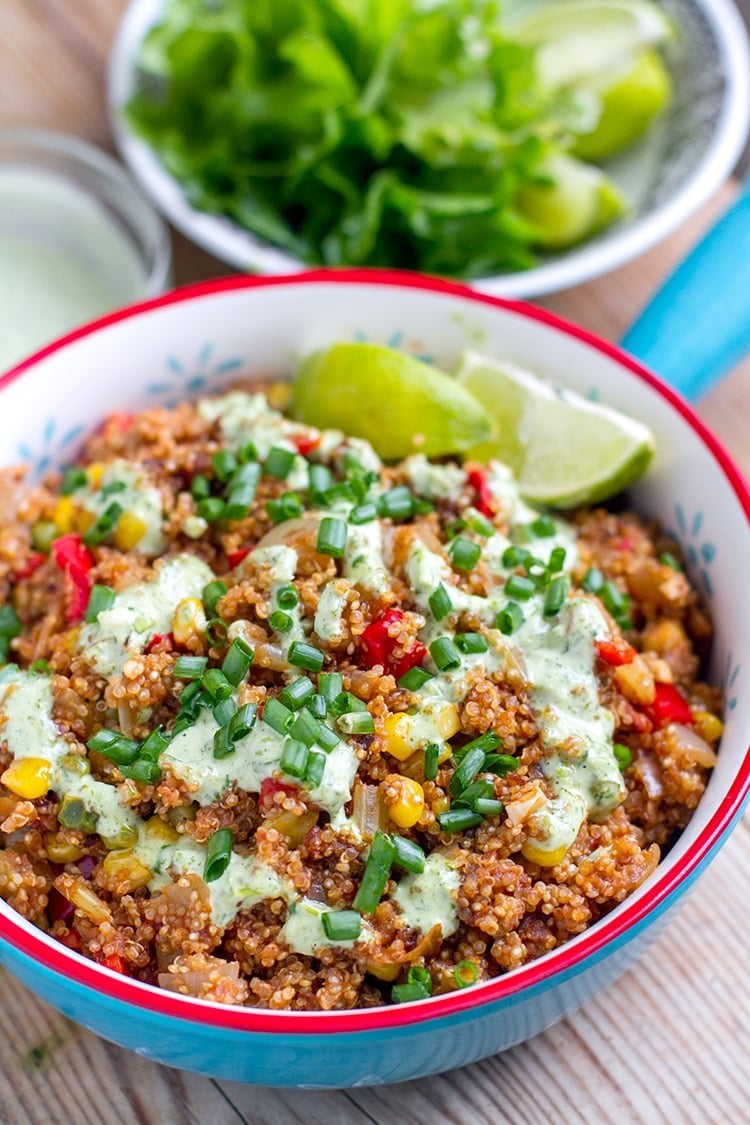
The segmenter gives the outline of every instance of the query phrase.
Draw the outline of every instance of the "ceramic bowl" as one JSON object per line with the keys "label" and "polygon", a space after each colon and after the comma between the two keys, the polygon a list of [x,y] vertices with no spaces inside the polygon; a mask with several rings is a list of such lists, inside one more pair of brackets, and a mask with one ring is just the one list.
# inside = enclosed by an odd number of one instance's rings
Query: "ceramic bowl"
{"label": "ceramic bowl", "polygon": [[[631,205],[628,215],[599,236],[558,255],[542,259],[537,267],[523,272],[472,279],[471,284],[483,292],[513,297],[528,297],[565,289],[610,271],[655,245],[702,205],[730,174],[746,140],[750,115],[750,60],[746,30],[732,0],[661,0],[681,29],[681,38],[669,55],[675,95],[667,113],[638,144],[605,165]],[[114,43],[109,72],[109,96],[112,125],[121,152],[133,175],[167,218],[189,238],[236,269],[264,274],[283,274],[306,270],[304,263],[254,237],[229,219],[191,208],[176,181],[165,171],[152,149],[129,130],[120,111],[133,89],[134,62],[140,42],[163,8],[164,0],[132,0]]]}
{"label": "ceramic bowl", "polygon": [[495,980],[422,1002],[357,1011],[297,1013],[234,1008],[168,993],[119,975],[54,942],[0,901],[0,960],[27,985],[67,1015],[109,1039],[160,1062],[218,1077],[279,1086],[348,1086],[401,1081],[468,1063],[527,1039],[577,1008],[624,971],[655,937],[686,892],[726,840],[750,788],[750,653],[750,590],[746,570],[750,549],[750,493],[719,443],[675,393],[621,351],[540,310],[476,294],[464,287],[404,274],[323,271],[285,278],[233,278],[178,291],[111,315],[45,349],[0,380],[0,465],[26,461],[35,474],[71,460],[81,439],[110,411],[138,409],[224,389],[241,375],[284,377],[308,351],[339,339],[367,339],[428,355],[449,369],[467,345],[516,362],[645,420],[655,430],[658,452],[649,475],[632,491],[632,507],[674,529],[686,549],[694,579],[708,602],[716,628],[711,677],[726,691],[726,728],[717,768],[685,833],[645,885],[598,924],[560,948]]}

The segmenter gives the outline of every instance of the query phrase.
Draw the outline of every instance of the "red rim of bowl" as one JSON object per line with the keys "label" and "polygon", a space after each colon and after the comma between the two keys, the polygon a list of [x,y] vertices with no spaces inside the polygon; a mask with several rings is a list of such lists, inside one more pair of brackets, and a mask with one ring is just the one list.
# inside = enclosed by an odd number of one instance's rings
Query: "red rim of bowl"
{"label": "red rim of bowl", "polygon": [[[443,1018],[507,998],[575,967],[635,926],[664,901],[695,871],[730,827],[750,789],[750,748],[719,808],[673,868],[660,877],[642,897],[621,912],[604,918],[575,944],[562,946],[547,958],[529,963],[508,976],[500,976],[475,989],[459,990],[422,1003],[340,1012],[284,1012],[232,1007],[172,994],[113,972],[56,943],[50,944],[35,932],[30,932],[12,918],[0,914],[0,937],[31,958],[83,986],[159,1015],[237,1031],[296,1034],[387,1030]],[[476,292],[460,284],[395,270],[318,270],[296,275],[265,277],[229,277],[188,286],[117,311],[77,329],[35,353],[0,377],[0,390],[35,366],[38,362],[75,341],[122,320],[135,318],[158,308],[228,291],[276,286],[292,287],[319,284],[362,284],[430,291],[500,308],[541,323],[578,340],[609,357],[650,386],[677,411],[713,455],[750,521],[750,489],[723,445],[677,393],[615,345],[540,308]]]}

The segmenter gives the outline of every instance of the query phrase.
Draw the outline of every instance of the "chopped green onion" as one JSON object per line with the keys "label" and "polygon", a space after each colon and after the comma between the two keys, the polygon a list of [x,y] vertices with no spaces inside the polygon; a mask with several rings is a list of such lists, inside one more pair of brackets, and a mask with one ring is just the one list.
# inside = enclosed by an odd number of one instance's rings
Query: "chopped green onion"
{"label": "chopped green onion", "polygon": [[266,502],[266,510],[271,519],[276,523],[284,522],[284,521],[297,518],[303,513],[304,509],[301,501],[295,492],[286,492],[278,499],[273,499]]}
{"label": "chopped green onion", "polygon": [[274,610],[269,616],[268,620],[269,624],[274,631],[281,633],[287,632],[292,628],[293,620],[291,616],[282,610]]}
{"label": "chopped green onion", "polygon": [[309,747],[316,743],[320,729],[320,725],[314,717],[306,708],[298,712],[289,732],[292,738],[302,742]]}
{"label": "chopped green onion", "polygon": [[462,758],[471,751],[479,749],[486,753],[491,753],[503,745],[503,739],[493,731],[487,731],[462,747],[455,756]]}
{"label": "chopped green onion", "polygon": [[419,845],[406,838],[399,836],[392,836],[392,841],[395,850],[394,863],[404,869],[417,874],[422,873],[425,867],[425,853]]}
{"label": "chopped green onion", "polygon": [[626,627],[624,623],[628,618],[630,607],[630,600],[627,594],[623,593],[614,581],[606,581],[599,591],[599,595],[605,606],[622,628]]}
{"label": "chopped green onion", "polygon": [[560,611],[567,597],[570,585],[569,578],[560,576],[553,579],[548,588],[545,595],[543,612],[545,616],[554,616]]}
{"label": "chopped green onion", "polygon": [[372,521],[378,517],[378,509],[377,504],[373,501],[366,501],[353,508],[349,516],[349,522],[355,525],[361,525]]}
{"label": "chopped green onion", "polygon": [[124,510],[118,502],[112,502],[98,518],[83,536],[83,542],[88,546],[94,546],[101,543],[111,534]]}
{"label": "chopped green onion", "polygon": [[229,698],[233,692],[233,685],[222,670],[214,668],[205,671],[202,678],[202,686],[216,702],[220,702],[225,699]]}
{"label": "chopped green onion", "polygon": [[139,759],[135,761],[130,765],[119,767],[122,773],[125,777],[147,785],[152,785],[157,783],[161,779],[162,772],[158,764],[151,761]]}
{"label": "chopped green onion", "polygon": [[406,690],[413,691],[419,690],[425,683],[434,678],[432,674],[422,667],[415,666],[411,668],[402,676],[398,680],[398,686]]}
{"label": "chopped green onion", "polygon": [[126,484],[122,481],[113,481],[104,486],[100,490],[101,497],[106,498],[112,495],[126,490]]}
{"label": "chopped green onion", "polygon": [[236,704],[232,698],[227,698],[216,705],[212,710],[213,718],[220,727],[227,725],[230,721],[236,710]]}
{"label": "chopped green onion", "polygon": [[88,749],[99,752],[114,762],[118,765],[128,765],[135,761],[138,756],[140,747],[137,742],[127,739],[120,733],[104,729],[101,729],[86,742]]}
{"label": "chopped green onion", "polygon": [[190,490],[192,495],[195,500],[200,500],[208,498],[211,493],[211,486],[210,482],[206,476],[202,474],[196,474],[191,483]]}
{"label": "chopped green onion", "polygon": [[395,856],[396,849],[390,837],[378,830],[373,838],[362,879],[353,903],[353,908],[361,913],[374,913],[385,888]]}
{"label": "chopped green onion", "polygon": [[520,565],[524,565],[531,556],[531,552],[522,547],[511,545],[503,551],[502,560],[503,567],[507,569],[512,569]]}
{"label": "chopped green onion", "polygon": [[20,634],[21,630],[21,622],[14,608],[9,604],[5,604],[0,609],[0,636],[10,638],[14,638]]}
{"label": "chopped green onion", "polygon": [[458,633],[455,637],[455,643],[462,653],[467,654],[474,654],[487,652],[489,647],[485,638],[482,634],[476,633]]}
{"label": "chopped green onion", "polygon": [[219,648],[226,647],[228,630],[227,624],[220,618],[216,617],[209,620],[206,625],[206,635],[211,645]]}
{"label": "chopped green onion", "polygon": [[282,734],[286,734],[294,721],[294,714],[276,698],[272,697],[267,700],[263,709],[262,720],[278,733]]}
{"label": "chopped green onion", "polygon": [[531,533],[538,538],[544,538],[554,536],[557,530],[555,522],[551,517],[541,516],[529,524]]}
{"label": "chopped green onion", "polygon": [[406,486],[396,486],[383,494],[378,501],[379,512],[382,517],[397,520],[408,519],[414,512],[414,496]]}
{"label": "chopped green onion", "polygon": [[222,517],[229,521],[238,521],[244,519],[248,516],[255,494],[254,488],[248,485],[244,485],[230,490]]}
{"label": "chopped green onion", "polygon": [[517,770],[519,764],[518,760],[511,755],[503,754],[488,754],[485,760],[484,767],[485,772],[490,772],[502,777]]}
{"label": "chopped green onion", "polygon": [[236,742],[242,739],[248,735],[255,725],[257,717],[257,705],[253,703],[246,703],[237,709],[233,715],[229,723],[229,737],[231,742]]}
{"label": "chopped green onion", "polygon": [[558,546],[551,551],[548,565],[548,569],[551,574],[557,573],[563,569],[565,562],[567,553],[565,548]]}
{"label": "chopped green onion", "polygon": [[49,674],[51,670],[48,661],[42,658],[34,661],[29,667],[29,671],[36,674]]}
{"label": "chopped green onion", "polygon": [[208,658],[204,656],[181,655],[176,660],[173,667],[173,675],[175,679],[188,680],[197,680],[202,677],[206,668],[208,662]]}
{"label": "chopped green onion", "polygon": [[254,462],[241,465],[233,475],[229,484],[229,488],[230,492],[239,488],[251,488],[255,490],[259,482],[261,475],[261,468],[259,464]]}
{"label": "chopped green onion", "polygon": [[292,777],[302,780],[305,776],[309,752],[308,746],[304,742],[289,738],[286,742],[281,758],[280,765],[283,772]]}
{"label": "chopped green onion", "polygon": [[169,739],[160,728],[155,728],[147,737],[140,747],[139,752],[139,758],[150,761],[157,761],[162,752],[166,749],[169,744]]}
{"label": "chopped green onion", "polygon": [[220,580],[213,580],[204,587],[202,593],[202,600],[207,612],[212,615],[215,613],[217,603],[228,591],[227,584]]}
{"label": "chopped green onion", "polygon": [[470,806],[474,812],[487,816],[496,816],[502,814],[504,807],[502,801],[492,798],[479,797],[472,801]]}
{"label": "chopped green onion", "polygon": [[344,521],[335,517],[324,517],[319,525],[316,548],[319,553],[332,557],[339,558],[344,555],[347,535],[347,527]]}
{"label": "chopped green onion", "polygon": [[[182,708],[195,705],[202,691],[201,685],[195,681],[199,677],[195,677],[193,681],[184,688],[179,697],[180,704]],[[196,658],[190,658],[205,661],[207,658],[200,657]],[[201,675],[205,667],[205,663],[201,668]],[[182,677],[186,679],[192,677]]]}
{"label": "chopped green onion", "polygon": [[419,497],[415,499],[414,506],[414,515],[425,515],[434,511],[435,507],[434,503],[425,498]]}
{"label": "chopped green onion", "polygon": [[460,667],[461,659],[459,651],[449,637],[444,636],[436,639],[430,644],[429,649],[432,658],[439,671],[443,672],[455,669]]}
{"label": "chopped green onion", "polygon": [[513,574],[508,577],[505,587],[505,592],[510,598],[514,598],[522,600],[527,600],[536,592],[536,583],[530,578]]}
{"label": "chopped green onion", "polygon": [[289,663],[297,667],[303,668],[309,671],[320,671],[324,662],[324,654],[318,649],[304,642],[295,641],[290,646],[288,653],[288,659]]}
{"label": "chopped green onion", "polygon": [[479,746],[475,746],[464,755],[456,768],[450,783],[450,791],[453,796],[458,796],[474,779],[483,767],[485,759],[485,752]]}
{"label": "chopped green onion", "polygon": [[325,720],[328,710],[326,702],[322,695],[316,693],[311,697],[306,705],[307,709],[316,720]]}
{"label": "chopped green onion", "polygon": [[632,761],[632,753],[626,745],[618,743],[613,744],[613,751],[615,759],[621,771],[624,772],[628,768]]}
{"label": "chopped green onion", "polygon": [[277,592],[276,599],[278,606],[283,610],[293,609],[299,602],[299,593],[296,587],[290,583],[281,587]]}
{"label": "chopped green onion", "polygon": [[257,460],[258,456],[257,448],[252,441],[248,441],[241,446],[237,453],[237,456],[240,463],[253,462]]}
{"label": "chopped green onion", "polygon": [[438,743],[430,743],[425,747],[424,754],[424,775],[426,780],[434,781],[436,779],[439,765],[440,747]]}
{"label": "chopped green onion", "polygon": [[454,972],[454,979],[458,988],[462,988],[467,987],[475,983],[479,977],[479,969],[475,962],[468,960],[463,960],[456,965]]}
{"label": "chopped green onion", "polygon": [[467,571],[471,570],[475,567],[481,556],[481,547],[473,542],[462,537],[456,537],[449,546],[449,552],[453,566],[459,569]]}
{"label": "chopped green onion", "polygon": [[458,518],[445,525],[445,531],[450,539],[454,539],[460,532],[466,528],[467,524],[466,519]]}
{"label": "chopped green onion", "polygon": [[474,803],[478,799],[494,798],[494,784],[491,780],[481,779],[472,781],[454,800],[453,806],[470,807],[474,811],[481,811],[474,807]]}
{"label": "chopped green onion", "polygon": [[330,727],[326,724],[321,723],[318,738],[318,745],[327,752],[330,752],[341,740],[339,735]]}
{"label": "chopped green onion", "polygon": [[330,469],[326,466],[319,464],[310,464],[308,472],[309,480],[309,487],[310,491],[318,495],[325,493],[333,485],[333,477]]}
{"label": "chopped green onion", "polygon": [[373,718],[370,713],[366,712],[357,712],[347,713],[339,717],[337,721],[339,727],[345,734],[354,735],[371,734],[375,732],[375,726]]}
{"label": "chopped green onion", "polygon": [[245,679],[254,659],[254,650],[243,638],[235,636],[223,660],[221,669],[227,679],[232,685],[237,686]]}
{"label": "chopped green onion", "polygon": [[199,501],[196,507],[197,514],[209,523],[217,522],[223,517],[225,508],[224,501],[217,497],[209,497]]}
{"label": "chopped green onion", "polygon": [[280,692],[279,697],[280,701],[288,708],[293,711],[299,710],[311,698],[314,693],[314,686],[310,679],[302,675],[290,683]]}
{"label": "chopped green onion", "polygon": [[478,511],[474,511],[466,520],[467,525],[474,533],[486,538],[494,534],[495,528],[491,521]]}
{"label": "chopped green onion", "polygon": [[221,449],[213,454],[211,459],[213,470],[218,479],[223,482],[228,480],[237,468],[237,459],[232,451],[225,449]]}
{"label": "chopped green onion", "polygon": [[408,970],[406,983],[394,986],[392,990],[392,997],[399,1002],[405,1002],[425,999],[431,997],[433,985],[430,972],[425,967],[413,966]]}
{"label": "chopped green onion", "polygon": [[88,477],[86,472],[79,467],[71,466],[64,471],[60,491],[63,496],[67,496],[84,487],[88,484]]}
{"label": "chopped green onion", "polygon": [[332,942],[356,940],[360,937],[361,929],[361,917],[356,911],[350,910],[332,911],[323,913],[321,917],[322,926],[327,938]]}
{"label": "chopped green onion", "polygon": [[278,479],[285,479],[291,470],[294,462],[295,456],[295,452],[279,447],[273,447],[269,452],[264,464],[264,470],[267,475],[272,476]]}
{"label": "chopped green onion", "polygon": [[235,752],[235,748],[230,739],[228,726],[221,726],[215,733],[213,739],[213,756],[215,760],[220,760]]}
{"label": "chopped green onion", "polygon": [[320,785],[324,775],[326,759],[326,754],[317,751],[311,750],[308,756],[304,779],[312,789]]}
{"label": "chopped green onion", "polygon": [[527,575],[535,581],[537,585],[546,586],[550,580],[550,576],[547,564],[540,559],[531,556],[526,563]]}
{"label": "chopped green onion", "polygon": [[232,852],[233,836],[232,831],[227,828],[222,828],[212,834],[208,841],[206,849],[206,856],[203,875],[204,882],[208,884],[217,880],[223,875],[229,864]]}
{"label": "chopped green onion", "polygon": [[354,712],[363,712],[367,710],[366,704],[356,696],[349,692],[343,691],[329,704],[329,709],[334,716],[340,716],[347,713]]}
{"label": "chopped green onion", "polygon": [[664,552],[659,555],[659,562],[663,565],[667,566],[678,572],[682,572],[683,568],[675,555],[670,552]]}
{"label": "chopped green onion", "polygon": [[512,635],[523,623],[524,617],[522,608],[515,602],[509,601],[503,610],[498,612],[496,619],[496,626],[504,635]]}
{"label": "chopped green onion", "polygon": [[454,833],[466,830],[474,827],[478,825],[482,822],[482,815],[465,808],[451,808],[445,812],[438,814],[438,821],[442,830],[448,833]]}
{"label": "chopped green onion", "polygon": [[582,588],[587,592],[592,593],[596,593],[600,591],[604,584],[604,576],[602,571],[598,568],[592,566],[587,572],[582,582]]}
{"label": "chopped green onion", "polygon": [[318,689],[329,707],[338,696],[342,693],[343,687],[343,678],[341,673],[323,673],[321,672],[318,677]]}
{"label": "chopped green onion", "polygon": [[429,603],[430,609],[436,621],[440,621],[451,611],[452,603],[449,595],[444,585],[440,583],[429,597]]}

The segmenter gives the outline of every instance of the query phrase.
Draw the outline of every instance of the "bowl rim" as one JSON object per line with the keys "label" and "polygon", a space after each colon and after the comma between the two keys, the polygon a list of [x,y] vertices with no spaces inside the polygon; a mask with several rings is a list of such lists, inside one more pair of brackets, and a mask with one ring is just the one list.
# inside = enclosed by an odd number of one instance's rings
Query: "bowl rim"
{"label": "bowl rim", "polygon": [[[630,222],[615,226],[610,234],[582,243],[529,270],[465,280],[479,291],[511,298],[528,298],[566,289],[612,271],[664,240],[672,231],[705,203],[727,178],[740,155],[750,128],[750,38],[733,0],[692,0],[700,9],[710,27],[718,51],[725,87],[714,133],[703,156],[668,200]],[[150,200],[183,235],[240,271],[258,267],[272,276],[316,270],[284,251],[260,240],[226,217],[194,208],[188,203],[177,180],[168,173],[150,146],[135,134],[123,120],[121,109],[133,69],[132,42],[144,8],[161,0],[131,0],[118,27],[111,52],[107,78],[107,96],[110,124],[120,155]]]}
{"label": "bowl rim", "polygon": [[[650,889],[618,913],[605,916],[574,944],[562,945],[545,957],[482,984],[423,1001],[377,1008],[324,1012],[284,1012],[230,1006],[175,994],[121,975],[72,951],[20,918],[6,903],[0,903],[0,938],[47,969],[107,997],[149,1011],[152,1016],[183,1019],[226,1031],[296,1034],[368,1032],[402,1029],[456,1015],[511,998],[573,970],[645,921],[649,914],[672,898],[680,885],[694,875],[728,834],[750,793],[750,746],[727,791],[711,818],[675,865],[660,877],[658,866]],[[458,283],[400,271],[325,269],[299,274],[265,277],[232,276],[189,285],[117,310],[73,331],[34,353],[0,377],[0,392],[50,356],[65,350],[69,345],[120,322],[137,319],[162,308],[235,291],[313,285],[363,285],[430,292],[490,306],[547,326],[610,358],[654,390],[680,415],[713,457],[750,522],[750,487],[723,445],[680,395],[618,346],[542,308],[480,293]]]}

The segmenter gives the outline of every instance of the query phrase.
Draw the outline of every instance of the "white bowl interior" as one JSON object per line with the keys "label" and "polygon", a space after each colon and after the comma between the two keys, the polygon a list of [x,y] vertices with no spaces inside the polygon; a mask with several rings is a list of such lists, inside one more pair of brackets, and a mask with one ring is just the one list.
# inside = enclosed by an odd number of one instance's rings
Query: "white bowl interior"
{"label": "white bowl interior", "polygon": [[241,376],[289,376],[301,356],[322,345],[341,339],[368,339],[427,356],[449,370],[467,346],[522,364],[553,381],[615,406],[649,423],[655,433],[658,451],[648,476],[632,491],[632,507],[675,531],[689,554],[693,576],[709,605],[716,629],[711,675],[726,690],[726,727],[717,768],[690,825],[653,877],[627,902],[631,903],[670,870],[719,808],[744,758],[750,726],[750,585],[745,577],[750,538],[747,518],[718,461],[685,419],[658,392],[614,358],[560,328],[520,312],[454,294],[371,283],[309,282],[205,291],[109,324],[32,363],[20,376],[0,386],[0,466],[26,461],[35,475],[70,462],[84,434],[93,430],[109,412],[173,403],[227,387]]}

